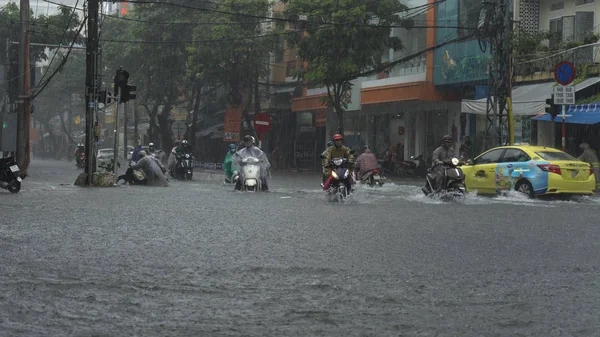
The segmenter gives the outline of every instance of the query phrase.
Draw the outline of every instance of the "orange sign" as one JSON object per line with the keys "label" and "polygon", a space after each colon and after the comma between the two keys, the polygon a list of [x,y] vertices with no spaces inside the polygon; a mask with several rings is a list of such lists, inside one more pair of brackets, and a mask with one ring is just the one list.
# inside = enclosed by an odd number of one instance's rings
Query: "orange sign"
{"label": "orange sign", "polygon": [[326,116],[326,112],[324,111],[320,112],[316,112],[315,115],[315,127],[325,127],[326,125],[327,118]]}
{"label": "orange sign", "polygon": [[239,142],[241,138],[240,136],[241,130],[242,112],[242,108],[239,106],[227,106],[225,115],[224,126],[224,142]]}

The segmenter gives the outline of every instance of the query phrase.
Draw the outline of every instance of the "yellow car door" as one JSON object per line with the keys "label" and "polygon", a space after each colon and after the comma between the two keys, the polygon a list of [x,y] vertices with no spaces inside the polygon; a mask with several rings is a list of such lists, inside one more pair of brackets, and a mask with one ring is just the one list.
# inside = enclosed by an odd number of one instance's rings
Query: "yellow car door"
{"label": "yellow car door", "polygon": [[488,151],[475,158],[473,165],[472,164],[462,169],[465,174],[465,183],[468,191],[475,191],[481,194],[496,194],[496,183],[495,179],[497,166],[505,150],[504,148],[497,148]]}

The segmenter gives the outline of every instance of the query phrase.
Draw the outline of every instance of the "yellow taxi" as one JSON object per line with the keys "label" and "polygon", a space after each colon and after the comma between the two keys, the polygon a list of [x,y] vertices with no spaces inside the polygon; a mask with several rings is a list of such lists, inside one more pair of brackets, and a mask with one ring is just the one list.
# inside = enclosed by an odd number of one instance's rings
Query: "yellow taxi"
{"label": "yellow taxi", "polygon": [[532,198],[540,195],[577,194],[589,195],[594,193],[595,187],[595,178],[591,165],[581,161],[562,151],[547,147],[529,146],[505,146],[494,148],[485,152],[461,167],[465,175],[465,183],[467,191],[483,194],[496,194],[500,192],[513,190],[521,192]]}

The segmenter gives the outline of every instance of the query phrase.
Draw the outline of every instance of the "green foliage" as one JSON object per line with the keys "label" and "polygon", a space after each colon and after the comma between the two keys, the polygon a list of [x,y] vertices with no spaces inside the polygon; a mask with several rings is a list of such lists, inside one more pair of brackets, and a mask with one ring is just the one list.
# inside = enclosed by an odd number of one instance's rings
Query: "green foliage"
{"label": "green foliage", "polygon": [[163,148],[169,148],[173,145],[170,128],[170,111],[180,98],[189,97],[191,86],[187,78],[189,66],[187,60],[186,42],[191,40],[191,29],[189,25],[177,24],[156,24],[151,22],[191,22],[200,12],[186,10],[182,8],[157,4],[136,4],[134,10],[130,11],[128,18],[133,20],[121,20],[114,18],[107,18],[104,24],[103,31],[104,76],[108,79],[109,90],[113,91],[112,82],[116,69],[121,66],[130,73],[129,83],[137,86],[137,98],[135,103],[144,108],[150,119],[151,138]]}
{"label": "green foliage", "polygon": [[[59,44],[63,36],[63,32],[66,31],[62,40],[62,45],[69,45],[73,39],[80,41],[81,37],[77,35],[77,29],[81,23],[81,19],[76,12],[71,20],[72,9],[61,5],[58,13],[53,15],[42,15],[38,17],[34,17],[32,12],[30,19],[30,39],[31,43],[52,44]],[[9,3],[0,8],[0,50],[4,51],[6,47],[6,40],[15,41],[20,41],[20,19],[19,6],[15,3]],[[44,52],[45,47],[33,45],[30,49],[31,62],[36,62],[47,58]],[[5,65],[6,59],[6,52],[0,53],[0,63]],[[13,56],[16,55],[16,48],[14,48]]]}
{"label": "green foliage", "polygon": [[267,33],[260,24],[265,20],[260,18],[269,15],[270,2],[266,0],[221,0],[219,8],[226,8],[228,12],[238,13],[242,15],[234,15],[218,13],[208,13],[197,19],[201,21],[209,21],[219,24],[209,25],[199,25],[193,29],[193,39],[202,42],[190,44],[187,49],[189,55],[190,75],[200,73],[208,83],[224,83],[230,91],[229,103],[237,105],[244,103],[243,93],[252,94],[249,89],[254,85],[257,78],[267,76],[269,67],[269,53],[274,50],[278,42],[277,36],[267,37],[276,34],[279,28]]}
{"label": "green foliage", "polygon": [[308,62],[308,66],[298,73],[298,77],[317,87],[326,87],[328,91],[326,104],[335,110],[338,116],[339,132],[343,132],[343,114],[349,102],[352,81],[362,72],[376,68],[382,71],[390,70],[382,61],[382,55],[390,49],[399,50],[403,48],[399,38],[390,36],[391,26],[398,25],[410,28],[411,22],[400,19],[407,7],[396,0],[382,0],[374,2],[366,2],[362,0],[286,0],[285,18],[298,21],[300,15],[305,15],[309,18],[305,25],[301,24],[288,27],[298,32],[287,35],[287,42],[296,47],[299,58]]}

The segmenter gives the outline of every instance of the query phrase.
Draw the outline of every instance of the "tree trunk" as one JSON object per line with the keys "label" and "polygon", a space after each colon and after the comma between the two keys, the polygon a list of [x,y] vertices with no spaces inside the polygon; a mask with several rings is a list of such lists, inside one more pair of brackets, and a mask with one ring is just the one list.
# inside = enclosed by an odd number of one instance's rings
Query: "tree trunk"
{"label": "tree trunk", "polygon": [[169,101],[164,107],[163,111],[157,115],[158,125],[159,123],[159,128],[161,143],[161,147],[165,152],[169,151],[173,146],[173,142],[171,132],[171,123],[169,122],[170,112],[172,105]]}

